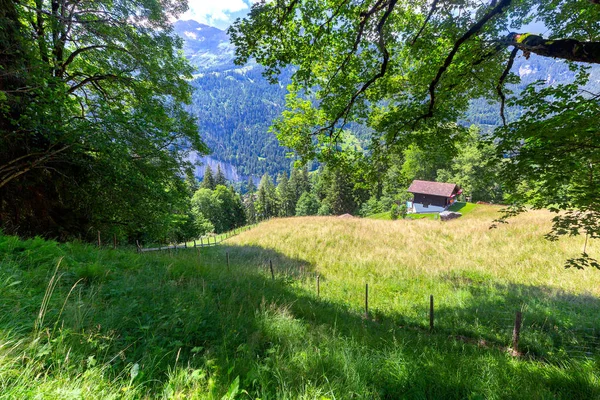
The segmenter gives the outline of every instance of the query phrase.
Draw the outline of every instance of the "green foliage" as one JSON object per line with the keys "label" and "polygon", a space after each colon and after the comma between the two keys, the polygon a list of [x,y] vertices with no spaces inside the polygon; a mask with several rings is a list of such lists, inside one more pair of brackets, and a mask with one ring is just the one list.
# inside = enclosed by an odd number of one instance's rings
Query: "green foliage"
{"label": "green foliage", "polygon": [[[200,258],[193,249],[172,253],[137,254],[134,250],[101,250],[79,243],[59,244],[36,239],[24,241],[0,235],[0,394],[7,398],[116,398],[129,399],[175,397],[209,399],[237,396],[256,398],[348,398],[395,398],[427,396],[433,398],[520,398],[591,399],[599,397],[596,340],[587,328],[596,326],[598,277],[563,270],[555,253],[572,247],[573,239],[561,245],[533,239],[529,232],[512,229],[509,234],[488,230],[486,219],[479,221],[481,231],[455,233],[456,225],[447,228],[433,221],[387,222],[316,218],[265,223],[221,247],[201,249]],[[524,355],[516,358],[508,352],[515,309],[525,310],[520,348]],[[401,246],[415,225],[426,227],[433,240],[421,255],[417,246]],[[436,294],[436,330],[429,332],[426,311],[429,292]],[[370,318],[364,318],[364,282],[369,282]],[[516,247],[496,258],[490,247],[510,244]],[[523,258],[545,266],[523,265],[519,269],[506,267]],[[266,260],[273,260],[276,280],[265,271]],[[498,261],[510,258],[506,265],[485,259],[486,270],[481,270],[482,256]],[[315,272],[321,275],[320,297],[315,292]],[[398,273],[399,264],[406,279],[383,279]],[[46,292],[49,298],[41,319],[39,314]],[[488,235],[492,240],[481,242],[481,235]],[[569,277],[569,285],[558,279]]]}
{"label": "green foliage", "polygon": [[309,216],[318,214],[320,209],[320,205],[318,200],[315,195],[309,192],[304,192],[300,197],[296,205],[296,216]]}
{"label": "green foliage", "polygon": [[287,172],[283,172],[278,179],[278,184],[276,189],[278,201],[279,216],[286,217],[295,215],[296,211],[295,209],[297,200],[295,197],[295,189],[290,183],[287,176]]}
{"label": "green foliage", "polygon": [[216,184],[215,179],[213,175],[212,170],[209,165],[207,165],[204,172],[204,175],[202,183],[199,187],[205,189],[214,190],[216,186]]}
{"label": "green foliage", "polygon": [[257,194],[257,199],[255,203],[256,211],[258,219],[261,220],[277,216],[279,214],[277,194],[276,188],[271,178],[268,174],[262,175]]}
{"label": "green foliage", "polygon": [[399,208],[397,204],[393,204],[390,211],[390,216],[391,220],[397,220],[400,214],[400,212]]}
{"label": "green foliage", "polygon": [[444,168],[437,171],[437,180],[441,182],[449,182],[457,184],[461,187],[465,196],[470,196],[472,201],[499,202],[503,201],[503,194],[500,183],[499,171],[502,163],[497,158],[496,147],[494,143],[482,137],[478,129],[471,126],[468,138],[461,146],[456,157]]}
{"label": "green foliage", "polygon": [[399,205],[396,203],[394,203],[391,208],[390,213],[390,217],[392,220],[403,219],[406,217],[407,213],[407,208],[406,203],[403,203]]}
{"label": "green foliage", "polygon": [[43,1],[28,3],[6,0],[2,4],[0,48],[2,71],[0,86],[5,98],[0,116],[0,216],[4,230],[26,235],[41,234],[62,238],[84,237],[97,230],[118,231],[132,240],[142,233],[159,238],[169,230],[170,213],[185,202],[187,189],[181,178],[191,167],[185,156],[191,149],[205,154],[207,149],[200,139],[194,121],[183,107],[190,99],[189,79],[192,71],[179,51],[182,42],[173,34],[170,21],[188,8],[186,2],[146,0],[135,4],[97,1],[72,3]]}
{"label": "green foliage", "polygon": [[322,203],[318,210],[317,215],[321,216],[325,216],[332,215],[332,211],[328,203]]}
{"label": "green foliage", "polygon": [[364,217],[375,214],[378,214],[384,211],[382,205],[378,199],[374,196],[373,196],[368,199],[368,201],[362,204],[360,210],[360,215]]}
{"label": "green foliage", "polygon": [[217,185],[214,190],[205,188],[200,188],[191,199],[192,211],[195,217],[195,221],[196,226],[203,230],[205,230],[199,234],[203,234],[210,230],[219,233],[228,231],[246,224],[246,212],[240,195],[235,192],[232,188],[221,185]]}
{"label": "green foliage", "polygon": [[218,164],[217,167],[217,171],[214,180],[215,187],[219,185],[223,186],[227,186],[227,182],[224,175],[222,170],[221,169],[220,164]]}

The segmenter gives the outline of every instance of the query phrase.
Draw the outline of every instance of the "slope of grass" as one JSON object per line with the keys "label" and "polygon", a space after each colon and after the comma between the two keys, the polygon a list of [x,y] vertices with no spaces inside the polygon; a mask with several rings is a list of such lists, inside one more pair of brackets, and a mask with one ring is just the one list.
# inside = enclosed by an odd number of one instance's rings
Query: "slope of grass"
{"label": "slope of grass", "polygon": [[[460,212],[463,216],[470,213],[477,208],[477,204],[461,202],[457,202],[450,206],[448,211]],[[435,220],[439,217],[439,213],[423,213],[419,214],[408,214],[405,219],[424,219]],[[391,212],[386,212],[370,215],[367,218],[379,220],[391,220]]]}
{"label": "slope of grass", "polygon": [[448,209],[450,211],[459,212],[464,215],[465,215],[473,211],[477,206],[478,205],[474,203],[460,202],[455,202],[455,203],[451,205]]}
{"label": "slope of grass", "polygon": [[[167,254],[98,250],[82,244],[59,245],[38,239],[26,241],[0,235],[0,398],[278,398],[390,398],[490,399],[541,398],[588,399],[600,397],[600,354],[597,316],[600,310],[600,271],[564,270],[563,261],[580,253],[582,242],[578,237],[549,243],[541,237],[549,227],[549,213],[529,213],[496,230],[488,229],[496,209],[481,205],[463,218],[442,224],[429,220],[387,222],[374,220],[321,217],[275,219],[227,240],[223,246]],[[515,310],[524,311],[520,358],[512,356],[508,350]],[[429,294],[435,295],[436,328],[428,332]],[[364,316],[364,287],[369,283],[369,317]],[[599,256],[597,241],[587,248],[591,256]],[[315,287],[317,273],[320,277],[320,296]],[[271,280],[270,262],[276,279]]]}

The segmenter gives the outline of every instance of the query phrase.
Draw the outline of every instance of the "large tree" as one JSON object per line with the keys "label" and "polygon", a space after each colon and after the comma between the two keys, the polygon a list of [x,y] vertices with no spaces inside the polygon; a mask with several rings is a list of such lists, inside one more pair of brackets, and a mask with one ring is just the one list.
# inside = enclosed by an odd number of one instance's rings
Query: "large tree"
{"label": "large tree", "polygon": [[[230,30],[233,42],[237,45],[237,62],[246,62],[251,56],[266,67],[266,75],[274,79],[283,67],[294,65],[295,70],[287,109],[274,127],[282,144],[295,149],[306,159],[329,157],[343,139],[345,127],[350,123],[366,124],[372,128],[372,139],[379,152],[399,152],[412,142],[423,148],[431,145],[450,146],[457,137],[444,128],[460,120],[472,99],[486,98],[494,101],[504,126],[495,131],[492,138],[497,145],[497,158],[506,158],[501,173],[507,187],[514,190],[514,203],[570,211],[555,218],[555,234],[587,234],[593,237],[600,237],[600,195],[596,184],[600,154],[600,129],[598,122],[600,94],[589,91],[584,65],[600,64],[600,3],[595,0],[553,0],[542,2],[531,0],[452,1],[444,0],[409,1],[389,0],[280,0],[258,2],[246,19],[238,20]],[[518,77],[511,72],[515,58],[533,55],[580,63],[570,66],[579,73],[571,84],[549,87],[532,83],[520,97],[511,93],[509,84],[518,82]],[[518,105],[525,111],[518,120],[510,120],[505,109],[510,105]],[[543,27],[544,36],[526,32],[532,22]]]}
{"label": "large tree", "polygon": [[169,213],[185,199],[186,187],[181,178],[190,166],[186,161],[187,150],[207,151],[197,132],[196,123],[182,107],[190,98],[190,87],[187,81],[192,71],[180,51],[182,42],[172,31],[171,21],[187,9],[186,1],[164,0],[114,1],[88,0],[42,0],[30,1],[0,0],[0,223],[3,229],[23,234],[45,234],[65,237],[84,234],[92,230],[119,227],[126,233],[160,231]]}

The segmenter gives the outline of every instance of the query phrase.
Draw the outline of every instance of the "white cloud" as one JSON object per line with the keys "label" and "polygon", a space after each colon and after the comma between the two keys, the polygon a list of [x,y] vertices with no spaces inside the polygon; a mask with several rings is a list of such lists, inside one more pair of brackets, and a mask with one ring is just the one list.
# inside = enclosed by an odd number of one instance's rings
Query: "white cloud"
{"label": "white cloud", "polygon": [[230,19],[230,14],[249,10],[250,6],[249,4],[251,0],[188,0],[189,10],[179,19],[192,19],[205,24],[213,26],[231,22]]}

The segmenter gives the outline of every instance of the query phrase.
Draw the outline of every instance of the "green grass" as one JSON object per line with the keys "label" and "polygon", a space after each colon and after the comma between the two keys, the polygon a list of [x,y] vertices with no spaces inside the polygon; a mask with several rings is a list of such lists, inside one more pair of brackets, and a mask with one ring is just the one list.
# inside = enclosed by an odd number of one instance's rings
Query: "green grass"
{"label": "green grass", "polygon": [[459,212],[464,215],[465,215],[473,211],[477,206],[477,204],[473,203],[460,202],[456,202],[450,206],[448,210],[450,211]]}
{"label": "green grass", "polygon": [[[499,230],[488,230],[495,210],[482,205],[463,219],[441,224],[429,220],[388,222],[365,219],[343,219],[323,217],[275,219],[227,240],[222,246],[177,252],[140,254],[130,251],[100,250],[78,243],[61,245],[39,239],[24,241],[0,235],[0,399],[43,398],[255,398],[268,399],[377,398],[502,399],[534,398],[585,399],[600,398],[600,339],[596,320],[600,310],[600,272],[563,270],[563,260],[580,252],[580,241],[576,238],[547,243],[542,237],[549,225],[550,214],[532,213]],[[522,309],[524,318],[519,358],[508,352],[514,312]],[[430,293],[435,295],[436,329],[429,333],[427,312]],[[369,283],[370,317],[364,317],[364,284]],[[598,257],[597,241],[590,241],[589,254]],[[315,276],[320,275],[320,296],[316,295]],[[270,279],[269,260],[274,266],[275,280]],[[229,253],[229,270],[224,254]]]}
{"label": "green grass", "polygon": [[[464,215],[471,213],[475,208],[476,210],[478,204],[461,202],[457,202],[450,206],[448,211],[454,211],[459,212]],[[438,213],[423,213],[419,214],[408,214],[405,219],[425,219],[434,220],[438,219],[439,215]],[[391,220],[391,212],[386,212],[370,215],[367,218],[378,220]]]}
{"label": "green grass", "polygon": [[391,212],[387,211],[389,212],[384,212],[376,214],[369,215],[367,218],[378,220],[391,220]]}

